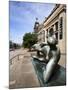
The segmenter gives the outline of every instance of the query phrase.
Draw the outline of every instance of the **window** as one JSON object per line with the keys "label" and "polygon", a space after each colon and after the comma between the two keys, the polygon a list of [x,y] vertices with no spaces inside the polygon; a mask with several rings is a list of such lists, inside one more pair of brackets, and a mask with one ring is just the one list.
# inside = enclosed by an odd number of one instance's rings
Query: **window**
{"label": "window", "polygon": [[46,31],[46,39],[48,36],[48,28]]}
{"label": "window", "polygon": [[54,31],[52,27],[49,31],[49,35],[52,36],[54,33]]}
{"label": "window", "polygon": [[55,26],[56,31],[55,32],[56,38],[58,41],[58,21],[57,23],[56,21]]}
{"label": "window", "polygon": [[42,33],[43,35],[43,42],[45,42],[45,33],[44,29]]}
{"label": "window", "polygon": [[60,29],[59,36],[60,34],[59,38],[62,39],[63,37],[63,18],[61,16],[60,21],[60,27],[59,31]]}

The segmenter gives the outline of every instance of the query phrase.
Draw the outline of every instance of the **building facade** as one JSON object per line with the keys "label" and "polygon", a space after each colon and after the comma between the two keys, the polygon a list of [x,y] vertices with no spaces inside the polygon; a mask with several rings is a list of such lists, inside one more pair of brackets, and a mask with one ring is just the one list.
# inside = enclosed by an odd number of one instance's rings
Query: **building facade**
{"label": "building facade", "polygon": [[41,25],[39,25],[37,35],[38,33],[38,43],[45,42],[47,42],[47,38],[46,38],[48,34],[53,33],[56,35],[56,38],[58,42],[57,43],[58,47],[59,46],[62,53],[66,53],[66,5],[58,5],[60,4],[56,5],[52,12],[51,13]]}
{"label": "building facade", "polygon": [[[62,55],[61,58],[61,59],[65,60],[66,56],[66,5],[64,4],[60,5],[62,4],[56,4],[55,7],[50,14],[44,21],[41,25],[40,23],[37,30],[38,38],[38,43],[45,42],[47,43],[47,38],[46,38],[48,34],[53,33],[56,35],[57,42],[57,46],[59,47],[62,54],[60,55]],[[64,62],[65,64],[65,61]]]}

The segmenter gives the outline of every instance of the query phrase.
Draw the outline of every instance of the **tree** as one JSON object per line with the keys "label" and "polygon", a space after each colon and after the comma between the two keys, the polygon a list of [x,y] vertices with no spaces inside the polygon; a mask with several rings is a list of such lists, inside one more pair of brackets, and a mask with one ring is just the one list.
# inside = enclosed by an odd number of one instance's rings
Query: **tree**
{"label": "tree", "polygon": [[33,44],[34,45],[36,42],[37,44],[37,34],[33,33],[26,33],[23,37],[23,47],[25,48],[29,48],[30,51]]}

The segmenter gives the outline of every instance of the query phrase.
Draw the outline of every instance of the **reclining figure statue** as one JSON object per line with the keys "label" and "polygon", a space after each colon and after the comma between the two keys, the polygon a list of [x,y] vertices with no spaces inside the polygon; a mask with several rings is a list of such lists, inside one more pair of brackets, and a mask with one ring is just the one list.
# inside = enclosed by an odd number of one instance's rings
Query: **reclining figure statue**
{"label": "reclining figure statue", "polygon": [[60,49],[56,46],[57,42],[57,40],[55,36],[56,35],[50,35],[52,36],[48,35],[47,40],[47,44],[44,42],[40,44],[37,44],[33,45],[33,47],[37,52],[37,56],[33,56],[33,58],[36,58],[40,60],[42,59],[40,57],[42,53],[43,56],[42,57],[46,64],[46,69],[43,68],[43,76],[45,83],[47,83],[51,76],[56,66],[57,65],[60,58]]}

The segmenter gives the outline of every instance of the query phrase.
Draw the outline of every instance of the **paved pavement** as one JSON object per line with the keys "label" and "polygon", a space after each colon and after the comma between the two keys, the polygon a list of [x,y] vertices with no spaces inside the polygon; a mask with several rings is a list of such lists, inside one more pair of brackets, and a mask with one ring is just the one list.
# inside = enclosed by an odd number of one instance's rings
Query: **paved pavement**
{"label": "paved pavement", "polygon": [[[24,54],[22,57],[21,55],[18,61],[18,57],[14,58],[12,61],[12,63],[9,67],[9,82],[10,86],[9,84],[10,88],[24,88],[35,87],[39,87],[40,85],[35,71],[32,63],[32,60],[30,52],[29,53],[27,49],[22,49],[24,48],[13,51],[10,52],[10,59],[14,56],[18,54]],[[64,68],[65,66],[65,56],[61,56],[61,58],[59,62],[59,64],[63,66]]]}
{"label": "paved pavement", "polygon": [[15,56],[19,54],[24,54],[27,50],[26,48],[25,51],[22,47],[21,49],[17,49],[13,51],[11,51],[9,52],[10,58],[9,56],[10,59]]}
{"label": "paved pavement", "polygon": [[[20,60],[17,60],[17,58],[12,61],[12,65],[10,65],[9,70],[9,80],[10,88],[24,88],[35,87],[39,87],[40,86],[39,82],[37,78],[37,76],[35,72],[34,68],[32,64],[32,60],[31,62],[32,59],[29,52],[26,51],[28,50],[23,50],[22,52],[22,48],[21,50],[18,51],[20,52],[16,51],[15,50],[15,55],[17,54],[20,53],[21,54],[25,52],[26,54],[20,57]],[[14,56],[14,54],[13,55],[12,53],[10,54]]]}

